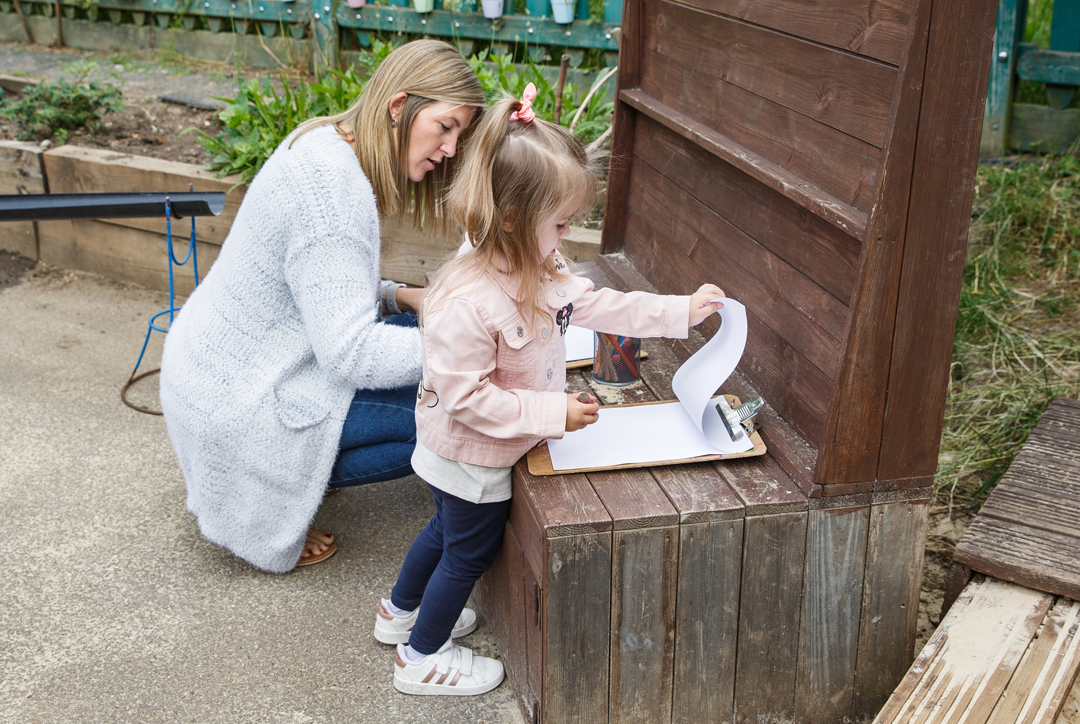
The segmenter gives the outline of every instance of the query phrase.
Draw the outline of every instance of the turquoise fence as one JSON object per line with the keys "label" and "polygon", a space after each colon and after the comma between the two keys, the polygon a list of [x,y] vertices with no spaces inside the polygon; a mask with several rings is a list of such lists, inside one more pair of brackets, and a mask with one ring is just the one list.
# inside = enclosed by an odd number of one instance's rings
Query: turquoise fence
{"label": "turquoise fence", "polygon": [[[1027,21],[1028,0],[1000,0],[980,151],[983,157],[999,157],[1008,149],[1051,151],[1065,151],[1080,135],[1080,109],[1072,107],[1076,90],[1080,85],[1080,3],[1075,0],[1059,0],[1054,3],[1050,30],[1049,49],[1023,43]],[[1016,102],[1019,80],[1046,84],[1046,105]]]}
{"label": "turquoise fence", "polygon": [[[551,0],[503,0],[502,17],[487,19],[479,10],[477,0],[418,0],[421,12],[407,0],[390,0],[390,4],[367,4],[356,9],[343,0],[239,0],[98,0],[84,7],[82,3],[62,0],[62,10],[66,19],[107,24],[232,34],[309,41],[313,65],[335,67],[352,52],[371,46],[373,38],[401,40],[422,36],[442,37],[457,42],[466,56],[488,47],[498,54],[512,53],[517,61],[557,64],[563,52],[569,55],[574,68],[611,66],[617,63],[616,29],[621,21],[622,0],[594,0],[590,18],[590,0],[570,0],[573,18],[564,23],[555,23]],[[29,16],[54,16],[54,0],[0,0],[0,13],[12,13],[16,1]]]}

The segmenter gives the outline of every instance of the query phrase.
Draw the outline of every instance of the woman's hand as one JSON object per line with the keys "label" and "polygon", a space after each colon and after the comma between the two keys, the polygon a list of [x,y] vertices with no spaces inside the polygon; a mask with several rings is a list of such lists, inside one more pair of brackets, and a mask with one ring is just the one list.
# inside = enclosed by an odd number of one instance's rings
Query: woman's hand
{"label": "woman's hand", "polygon": [[405,312],[418,312],[424,295],[425,290],[421,288],[410,288],[402,286],[396,289],[396,301],[399,309]]}
{"label": "woman's hand", "polygon": [[[599,406],[595,399],[584,392],[579,394],[568,394],[566,422],[565,432],[572,432],[582,429],[588,425],[597,422]],[[589,402],[583,402],[580,396],[586,396]]]}
{"label": "woman's hand", "polygon": [[723,304],[719,302],[712,303],[715,299],[727,297],[725,293],[717,286],[710,284],[703,284],[690,298],[689,326],[693,327],[697,325],[710,315],[723,308]]}

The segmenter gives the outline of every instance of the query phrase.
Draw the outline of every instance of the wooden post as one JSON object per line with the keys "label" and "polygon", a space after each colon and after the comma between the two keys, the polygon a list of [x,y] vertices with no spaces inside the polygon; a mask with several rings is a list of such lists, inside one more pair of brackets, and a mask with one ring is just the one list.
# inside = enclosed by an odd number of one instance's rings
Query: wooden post
{"label": "wooden post", "polygon": [[338,28],[336,20],[336,7],[339,0],[311,0],[312,10],[312,25],[314,45],[314,51],[312,55],[312,71],[318,75],[323,68],[335,69],[338,67]]}
{"label": "wooden post", "polygon": [[980,156],[985,158],[1000,157],[1008,145],[1008,135],[1015,81],[1017,46],[1022,41],[1026,24],[1027,0],[999,0],[998,13],[985,109],[980,151]]}
{"label": "wooden post", "polygon": [[562,99],[568,66],[570,61],[570,56],[564,53],[561,57],[559,73],[555,91],[555,101],[553,117],[553,123],[559,126],[562,109]]}
{"label": "wooden post", "polygon": [[20,0],[13,0],[13,4],[20,18],[29,43],[33,44],[37,43],[35,39],[23,9],[22,9]]}
{"label": "wooden post", "polygon": [[[1054,6],[1051,29],[1050,50],[1074,52],[1080,51],[1080,3],[1074,2],[1057,2]],[[1047,84],[1046,88],[1050,105],[1058,109],[1064,109],[1068,107],[1075,93],[1076,87],[1053,84]]]}

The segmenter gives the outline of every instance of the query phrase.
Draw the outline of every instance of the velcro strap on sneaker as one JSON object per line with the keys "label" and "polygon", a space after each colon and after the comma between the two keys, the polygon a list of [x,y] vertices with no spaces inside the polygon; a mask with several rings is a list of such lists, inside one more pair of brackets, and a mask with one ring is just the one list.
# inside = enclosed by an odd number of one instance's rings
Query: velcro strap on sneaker
{"label": "velcro strap on sneaker", "polygon": [[461,674],[468,677],[472,672],[471,672],[473,661],[473,652],[467,648],[460,648],[461,656],[459,667]]}
{"label": "velcro strap on sneaker", "polygon": [[445,675],[450,669],[455,652],[456,647],[452,647],[441,654],[435,670],[441,675]]}

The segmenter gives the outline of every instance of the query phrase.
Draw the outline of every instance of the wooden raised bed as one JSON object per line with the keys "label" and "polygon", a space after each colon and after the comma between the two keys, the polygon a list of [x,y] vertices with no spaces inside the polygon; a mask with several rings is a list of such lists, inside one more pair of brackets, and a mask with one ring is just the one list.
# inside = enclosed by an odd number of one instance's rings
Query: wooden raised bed
{"label": "wooden raised bed", "polygon": [[[492,620],[522,708],[530,722],[836,722],[869,720],[886,700],[912,660],[928,506],[937,457],[969,218],[996,3],[991,0],[789,0],[748,4],[733,0],[626,0],[603,253],[590,274],[618,288],[686,294],[704,281],[718,284],[748,308],[749,337],[741,365],[721,392],[764,399],[765,457],[677,467],[533,478],[520,463],[515,469],[513,503],[504,554],[479,587],[479,601]],[[704,343],[696,331],[689,340],[651,345],[642,385],[619,393],[619,401],[669,398],[673,367]],[[588,384],[602,399],[610,393],[584,376],[570,377],[569,388]],[[715,317],[698,327],[705,337],[717,331]]]}

